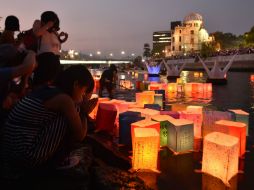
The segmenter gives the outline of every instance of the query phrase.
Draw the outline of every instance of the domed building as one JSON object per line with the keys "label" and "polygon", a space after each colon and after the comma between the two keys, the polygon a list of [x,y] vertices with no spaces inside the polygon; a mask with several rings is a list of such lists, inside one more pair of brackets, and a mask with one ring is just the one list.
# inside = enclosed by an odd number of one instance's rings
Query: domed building
{"label": "domed building", "polygon": [[196,13],[191,13],[185,17],[183,21],[183,24],[175,27],[171,32],[171,41],[170,52],[169,50],[167,56],[182,55],[186,55],[192,53],[199,52],[201,49],[201,44],[204,42],[211,42],[212,40],[212,36],[211,38],[206,30],[205,31],[204,25],[203,18],[200,14]]}

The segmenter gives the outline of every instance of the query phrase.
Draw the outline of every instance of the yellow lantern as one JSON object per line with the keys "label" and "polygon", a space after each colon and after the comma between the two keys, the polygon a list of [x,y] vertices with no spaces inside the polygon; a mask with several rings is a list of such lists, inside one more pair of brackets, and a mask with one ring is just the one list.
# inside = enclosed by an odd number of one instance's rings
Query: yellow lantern
{"label": "yellow lantern", "polygon": [[159,146],[159,135],[158,131],[152,128],[135,128],[132,136],[133,148],[132,166],[134,170],[140,169],[144,169],[157,170],[157,165]]}
{"label": "yellow lantern", "polygon": [[177,83],[168,83],[167,92],[168,93],[176,93],[177,91]]}
{"label": "yellow lantern", "polygon": [[140,106],[144,107],[144,104],[153,104],[154,102],[154,93],[155,95],[154,91],[153,93],[144,92],[142,93],[136,93],[136,100],[137,104],[142,105]]}
{"label": "yellow lantern", "polygon": [[220,179],[226,184],[229,184],[229,180],[235,175],[238,173],[238,163],[239,145],[239,141],[236,137],[217,132],[213,132],[204,137],[204,143],[203,153],[202,164],[202,172],[207,173]]}

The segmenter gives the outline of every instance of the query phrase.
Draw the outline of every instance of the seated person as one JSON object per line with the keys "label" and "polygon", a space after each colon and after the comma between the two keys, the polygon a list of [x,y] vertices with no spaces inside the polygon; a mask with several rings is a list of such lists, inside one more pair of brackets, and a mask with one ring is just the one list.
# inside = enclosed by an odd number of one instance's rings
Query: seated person
{"label": "seated person", "polygon": [[[87,114],[85,109],[86,105],[82,105],[84,95],[90,94],[93,90],[94,86],[93,78],[89,71],[84,66],[78,65],[70,67],[63,72],[53,85],[52,81],[58,68],[54,67],[56,72],[48,72],[52,76],[48,76],[39,82],[44,85],[39,86],[17,103],[10,113],[8,118],[3,128],[3,134],[1,140],[0,160],[1,167],[0,171],[2,176],[6,179],[18,179],[22,177],[50,169],[54,169],[60,165],[70,153],[76,143],[84,140],[87,132],[87,124],[85,115]],[[45,59],[49,62],[59,62],[59,59],[53,59],[54,55],[51,55],[51,58]],[[60,63],[49,63],[49,65],[57,65]],[[76,107],[80,104],[79,109]],[[37,74],[40,73],[37,69]]]}

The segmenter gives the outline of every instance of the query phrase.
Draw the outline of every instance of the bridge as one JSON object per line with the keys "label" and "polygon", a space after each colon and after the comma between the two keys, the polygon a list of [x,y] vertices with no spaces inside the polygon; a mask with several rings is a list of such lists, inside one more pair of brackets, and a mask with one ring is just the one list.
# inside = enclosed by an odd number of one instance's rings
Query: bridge
{"label": "bridge", "polygon": [[69,65],[75,64],[73,65],[78,64],[109,64],[107,65],[114,64],[130,64],[133,62],[129,60],[60,60],[61,65],[62,64]]}

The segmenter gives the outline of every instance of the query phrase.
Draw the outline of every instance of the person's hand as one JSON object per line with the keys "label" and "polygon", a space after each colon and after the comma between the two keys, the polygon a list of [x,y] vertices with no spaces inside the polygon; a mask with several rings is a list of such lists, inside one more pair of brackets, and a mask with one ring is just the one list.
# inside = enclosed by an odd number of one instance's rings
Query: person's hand
{"label": "person's hand", "polygon": [[98,98],[93,98],[89,100],[83,100],[83,101],[80,106],[80,108],[83,113],[90,114],[96,106],[98,101]]}
{"label": "person's hand", "polygon": [[63,43],[68,39],[68,33],[62,32],[60,32],[59,37],[60,42]]}

